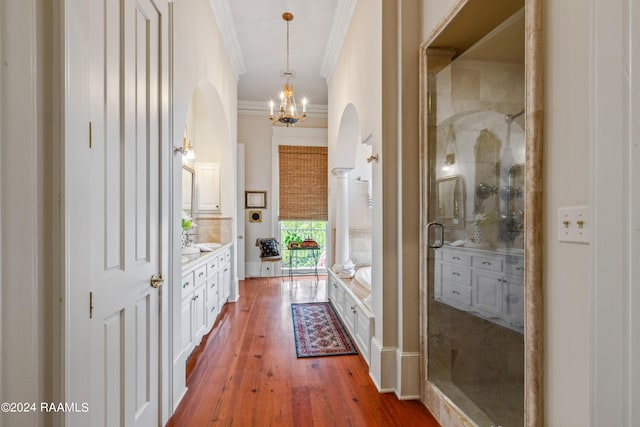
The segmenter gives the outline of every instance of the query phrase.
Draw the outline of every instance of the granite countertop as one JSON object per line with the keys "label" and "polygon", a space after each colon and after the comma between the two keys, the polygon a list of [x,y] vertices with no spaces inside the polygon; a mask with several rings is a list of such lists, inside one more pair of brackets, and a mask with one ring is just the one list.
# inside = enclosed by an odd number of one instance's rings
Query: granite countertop
{"label": "granite countertop", "polygon": [[[228,248],[233,244],[228,243],[226,244],[219,244],[222,246],[217,247],[211,251],[202,251],[198,253],[182,255],[182,266],[183,270],[189,267],[189,265],[201,259],[217,253]],[[205,244],[199,244],[202,245],[207,245]]]}

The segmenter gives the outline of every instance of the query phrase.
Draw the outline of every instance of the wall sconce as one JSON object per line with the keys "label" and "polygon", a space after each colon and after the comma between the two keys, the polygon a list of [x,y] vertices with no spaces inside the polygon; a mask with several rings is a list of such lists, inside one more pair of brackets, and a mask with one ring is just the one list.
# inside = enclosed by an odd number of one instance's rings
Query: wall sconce
{"label": "wall sconce", "polygon": [[182,147],[176,146],[174,146],[174,154],[175,156],[178,152],[185,156],[183,160],[191,160],[195,159],[195,153],[192,146],[191,145],[190,140],[189,142],[186,136],[185,136],[183,140],[183,144]]}
{"label": "wall sconce", "polygon": [[367,159],[367,162],[370,163],[374,161],[374,159],[377,163],[379,158],[378,154],[372,154],[374,155],[370,155]]}

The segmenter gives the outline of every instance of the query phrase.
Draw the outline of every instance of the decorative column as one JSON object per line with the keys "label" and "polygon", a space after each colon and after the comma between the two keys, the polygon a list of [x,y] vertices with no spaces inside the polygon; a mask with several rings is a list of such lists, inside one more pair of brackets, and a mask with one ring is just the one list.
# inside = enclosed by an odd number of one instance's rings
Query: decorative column
{"label": "decorative column", "polygon": [[332,173],[337,177],[336,196],[336,209],[335,226],[336,230],[335,241],[335,263],[333,266],[333,270],[339,273],[344,271],[348,274],[349,270],[353,269],[353,264],[350,259],[349,230],[349,206],[348,175],[352,168],[333,168]]}

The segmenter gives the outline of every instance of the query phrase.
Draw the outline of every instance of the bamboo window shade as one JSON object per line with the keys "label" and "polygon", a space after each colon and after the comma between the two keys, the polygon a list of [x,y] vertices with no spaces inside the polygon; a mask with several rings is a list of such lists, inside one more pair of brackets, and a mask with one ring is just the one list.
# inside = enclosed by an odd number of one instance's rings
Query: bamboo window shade
{"label": "bamboo window shade", "polygon": [[279,221],[328,221],[327,197],[328,193],[328,170],[327,147],[305,146],[293,146],[279,145]]}

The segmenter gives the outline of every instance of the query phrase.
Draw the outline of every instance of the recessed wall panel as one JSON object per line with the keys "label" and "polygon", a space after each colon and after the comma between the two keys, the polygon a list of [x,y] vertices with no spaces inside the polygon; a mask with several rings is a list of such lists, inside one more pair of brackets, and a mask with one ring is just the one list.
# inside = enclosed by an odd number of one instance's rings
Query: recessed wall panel
{"label": "recessed wall panel", "polygon": [[121,36],[120,29],[120,2],[107,0],[104,3],[105,12],[104,63],[104,89],[105,95],[103,148],[104,152],[104,213],[105,269],[122,268],[124,256],[123,238],[124,232],[124,167],[123,163],[124,157],[122,131],[121,109],[122,61],[120,45]]}
{"label": "recessed wall panel", "polygon": [[148,294],[136,302],[135,309],[135,374],[136,382],[135,386],[136,414],[140,414],[149,402],[150,398],[150,345],[149,341],[150,329],[150,297]]}
{"label": "recessed wall panel", "polygon": [[124,312],[120,311],[105,319],[104,324],[104,357],[105,363],[104,374],[105,390],[104,399],[105,415],[104,426],[124,425],[124,395],[122,392],[124,385]]}
{"label": "recessed wall panel", "polygon": [[136,175],[135,173],[136,185],[136,260],[149,260],[149,236],[150,192],[149,171],[150,153],[149,149],[150,139],[150,101],[149,97],[150,91],[149,80],[150,34],[150,22],[143,12],[138,8],[135,15],[135,127]]}

